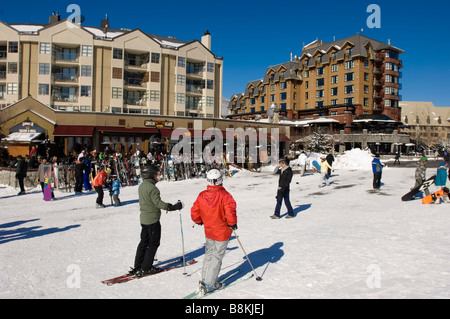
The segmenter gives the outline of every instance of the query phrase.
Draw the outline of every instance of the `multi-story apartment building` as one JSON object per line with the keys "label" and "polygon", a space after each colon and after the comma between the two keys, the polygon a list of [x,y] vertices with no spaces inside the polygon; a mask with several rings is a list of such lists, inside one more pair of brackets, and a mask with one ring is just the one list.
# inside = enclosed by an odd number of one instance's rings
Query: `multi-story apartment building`
{"label": "multi-story apartment building", "polygon": [[275,104],[280,114],[290,120],[299,119],[315,116],[326,116],[333,117],[343,125],[351,125],[348,113],[354,116],[363,115],[386,115],[396,121],[400,121],[399,107],[401,84],[400,85],[402,62],[398,56],[405,52],[390,45],[366,37],[360,34],[330,43],[326,43],[317,40],[305,46],[300,56],[289,62],[267,69],[265,74],[264,79],[248,83],[245,93],[234,95],[230,101],[231,118],[252,119],[258,116],[265,117],[270,104]]}
{"label": "multi-story apartment building", "polygon": [[415,142],[425,148],[431,148],[438,144],[448,145],[450,142],[450,107],[437,107],[431,102],[422,102],[404,101],[400,103],[401,111],[402,109],[401,119],[404,124],[402,127],[401,131],[409,134]]}
{"label": "multi-story apartment building", "polygon": [[39,101],[58,110],[88,112],[104,112],[204,117],[220,117],[220,107],[222,95],[222,59],[211,52],[211,36],[208,31],[202,36],[201,41],[195,40],[184,42],[171,37],[164,37],[146,33],[138,29],[112,29],[107,18],[100,23],[98,27],[91,27],[75,24],[67,20],[61,21],[59,15],[53,13],[48,24],[10,24],[0,21],[0,106],[5,107],[30,95]]}

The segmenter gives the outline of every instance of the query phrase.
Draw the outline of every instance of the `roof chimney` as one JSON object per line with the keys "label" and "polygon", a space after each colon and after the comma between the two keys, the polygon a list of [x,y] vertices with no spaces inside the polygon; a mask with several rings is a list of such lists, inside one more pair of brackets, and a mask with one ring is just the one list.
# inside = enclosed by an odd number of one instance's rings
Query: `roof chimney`
{"label": "roof chimney", "polygon": [[61,21],[61,17],[59,13],[60,12],[52,12],[52,14],[49,18],[49,24],[53,24],[58,22]]}
{"label": "roof chimney", "polygon": [[101,20],[101,28],[107,28],[111,27],[109,25],[108,15],[106,13],[105,18],[106,19]]}
{"label": "roof chimney", "polygon": [[211,35],[208,30],[204,33],[204,34],[201,39],[201,43],[209,50],[211,50]]}

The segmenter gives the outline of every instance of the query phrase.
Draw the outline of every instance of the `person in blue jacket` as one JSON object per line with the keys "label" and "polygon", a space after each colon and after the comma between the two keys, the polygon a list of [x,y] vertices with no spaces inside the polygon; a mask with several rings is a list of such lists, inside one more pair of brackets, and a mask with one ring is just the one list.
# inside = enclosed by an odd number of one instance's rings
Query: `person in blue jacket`
{"label": "person in blue jacket", "polygon": [[[447,171],[447,166],[445,162],[442,162],[437,170],[437,174],[435,180],[435,185],[439,188],[436,190],[439,190],[446,186],[447,184],[447,180],[448,176]],[[440,203],[441,202],[441,198],[436,201],[436,203]],[[442,198],[443,201],[443,196]]]}
{"label": "person in blue jacket", "polygon": [[372,162],[373,178],[373,187],[374,189],[378,189],[381,187],[381,183],[382,171],[384,166],[385,165],[381,163],[379,159],[380,155],[376,153],[375,157]]}
{"label": "person in blue jacket", "polygon": [[119,198],[120,190],[120,180],[118,180],[116,175],[113,175],[111,176],[112,180],[112,191],[113,195],[112,195],[114,203],[114,207],[117,207],[121,205],[121,202]]}

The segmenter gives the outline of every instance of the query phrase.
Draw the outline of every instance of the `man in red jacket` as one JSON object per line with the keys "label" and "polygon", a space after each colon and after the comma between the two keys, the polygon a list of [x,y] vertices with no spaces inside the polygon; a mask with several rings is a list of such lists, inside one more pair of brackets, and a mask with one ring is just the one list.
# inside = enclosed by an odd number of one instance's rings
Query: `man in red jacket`
{"label": "man in red jacket", "polygon": [[227,246],[233,230],[237,229],[236,203],[231,194],[228,193],[222,185],[223,178],[221,172],[216,169],[212,169],[207,174],[207,180],[210,184],[205,191],[200,193],[191,210],[191,218],[197,224],[204,225],[206,241],[205,256],[202,273],[202,280],[200,283],[200,289],[206,293],[222,287],[217,281]]}

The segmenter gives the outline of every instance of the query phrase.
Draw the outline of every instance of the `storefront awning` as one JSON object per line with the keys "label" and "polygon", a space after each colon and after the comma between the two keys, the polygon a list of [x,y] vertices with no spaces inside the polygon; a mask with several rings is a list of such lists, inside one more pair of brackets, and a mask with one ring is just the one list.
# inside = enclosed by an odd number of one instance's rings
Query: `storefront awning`
{"label": "storefront awning", "polygon": [[94,130],[94,126],[75,126],[59,125],[55,127],[53,135],[56,136],[69,136],[88,137],[92,137],[93,135]]}
{"label": "storefront awning", "polygon": [[43,133],[37,133],[15,132],[16,133],[12,133],[8,136],[2,139],[2,141],[10,143],[29,143],[31,142],[42,134]]}
{"label": "storefront awning", "polygon": [[97,127],[97,130],[101,132],[107,132],[126,133],[124,132],[133,133],[148,133],[152,134],[154,133],[158,133],[158,129],[154,128],[149,128],[129,127],[124,127],[104,126],[101,126]]}

